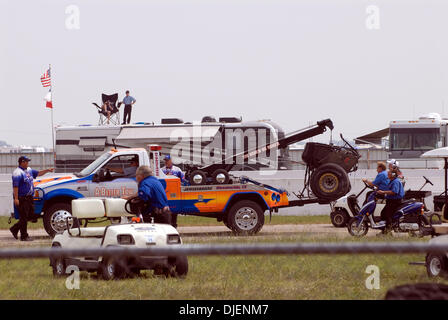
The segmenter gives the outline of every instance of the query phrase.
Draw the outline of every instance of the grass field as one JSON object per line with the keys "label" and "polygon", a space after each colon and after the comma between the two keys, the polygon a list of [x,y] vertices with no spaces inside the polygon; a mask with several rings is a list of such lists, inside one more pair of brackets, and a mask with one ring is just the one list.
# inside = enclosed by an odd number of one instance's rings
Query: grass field
{"label": "grass field", "polygon": [[[54,279],[47,259],[0,261],[0,299],[382,299],[389,288],[402,284],[422,282],[442,282],[443,280],[431,280],[427,278],[425,268],[420,266],[408,266],[409,261],[422,261],[425,257],[420,254],[406,254],[384,255],[333,255],[229,256],[189,257],[190,272],[185,279],[166,278],[154,275],[149,271],[145,271],[139,278],[107,282],[97,279],[95,274],[81,273],[80,290],[68,290],[65,286],[65,279]],[[350,237],[344,238],[311,234],[277,235],[246,237],[225,236],[221,237],[194,237],[185,239],[185,243],[301,242],[372,241],[385,240],[374,238],[359,240]],[[365,280],[369,276],[365,271],[368,265],[377,265],[380,271],[380,290],[368,290],[365,285]],[[386,239],[390,241],[404,241],[401,237]],[[410,241],[427,241],[416,239],[410,239]]]}
{"label": "grass field", "polygon": [[[330,223],[330,219],[328,215],[304,216],[286,216],[272,215],[272,221],[269,221],[269,216],[266,216],[265,224],[317,224]],[[178,215],[178,226],[202,226],[223,225],[223,223],[218,221],[213,218],[190,216]],[[7,229],[11,227],[17,220],[12,219],[12,224],[8,224],[8,217],[0,217],[0,229]],[[29,229],[39,229],[43,228],[43,224],[42,219],[38,219],[38,223],[29,223],[28,226]],[[110,222],[106,222],[102,224],[95,224],[95,226],[107,225]]]}

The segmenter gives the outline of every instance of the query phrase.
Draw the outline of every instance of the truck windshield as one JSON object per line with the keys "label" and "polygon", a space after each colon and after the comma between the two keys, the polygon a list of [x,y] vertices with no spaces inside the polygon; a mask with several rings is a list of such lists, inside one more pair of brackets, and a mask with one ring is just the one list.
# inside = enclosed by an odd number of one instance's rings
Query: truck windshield
{"label": "truck windshield", "polygon": [[438,143],[440,138],[439,129],[434,128],[419,128],[411,129],[408,128],[404,129],[391,129],[390,134],[390,149],[393,150],[430,150],[434,149],[438,147]]}
{"label": "truck windshield", "polygon": [[80,172],[75,175],[79,176],[83,176],[81,177],[87,176],[94,172],[98,167],[109,159],[109,158],[113,155],[109,153],[105,153],[98,158]]}

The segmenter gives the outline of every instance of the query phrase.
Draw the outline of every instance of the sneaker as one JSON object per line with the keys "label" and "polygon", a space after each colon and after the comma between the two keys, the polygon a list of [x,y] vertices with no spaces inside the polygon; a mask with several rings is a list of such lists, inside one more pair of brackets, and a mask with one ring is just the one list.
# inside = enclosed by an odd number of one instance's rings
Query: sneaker
{"label": "sneaker", "polygon": [[28,236],[29,237],[23,238],[19,239],[22,241],[33,241],[33,239],[32,238]]}
{"label": "sneaker", "polygon": [[12,226],[11,228],[9,228],[10,231],[15,239],[18,239],[18,231],[14,231]]}

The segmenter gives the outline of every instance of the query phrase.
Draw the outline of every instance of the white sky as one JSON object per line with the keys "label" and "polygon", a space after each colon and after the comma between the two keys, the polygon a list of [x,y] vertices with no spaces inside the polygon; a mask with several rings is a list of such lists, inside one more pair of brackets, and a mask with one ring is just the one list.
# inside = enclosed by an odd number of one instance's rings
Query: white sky
{"label": "white sky", "polygon": [[[0,86],[1,97],[0,138],[11,144],[51,146],[50,113],[43,100],[47,91],[40,85],[40,76],[52,63],[55,124],[97,124],[98,116],[91,102],[100,102],[100,93],[119,93],[121,98],[127,88],[138,101],[134,106],[132,121],[159,122],[162,117],[179,117],[187,121],[200,120],[204,115],[223,116],[242,116],[244,120],[272,119],[289,132],[325,118],[334,120],[336,134],[340,132],[350,138],[386,127],[391,119],[406,119],[430,112],[448,111],[448,39],[448,1],[356,0],[251,1],[247,0],[162,1],[96,0],[80,1],[46,0],[12,1],[0,0],[0,65],[1,69]],[[380,11],[380,30],[368,30],[365,25],[368,5],[376,5]],[[80,30],[66,29],[67,5],[77,5],[80,10]]]}

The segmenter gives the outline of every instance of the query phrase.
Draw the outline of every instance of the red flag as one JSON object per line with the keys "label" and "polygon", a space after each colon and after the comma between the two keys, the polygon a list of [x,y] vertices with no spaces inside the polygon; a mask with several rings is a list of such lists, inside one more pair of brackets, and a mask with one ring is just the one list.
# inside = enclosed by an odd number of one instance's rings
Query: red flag
{"label": "red flag", "polygon": [[53,108],[52,103],[52,98],[51,91],[49,91],[46,95],[44,99],[46,102],[46,107],[49,108]]}

